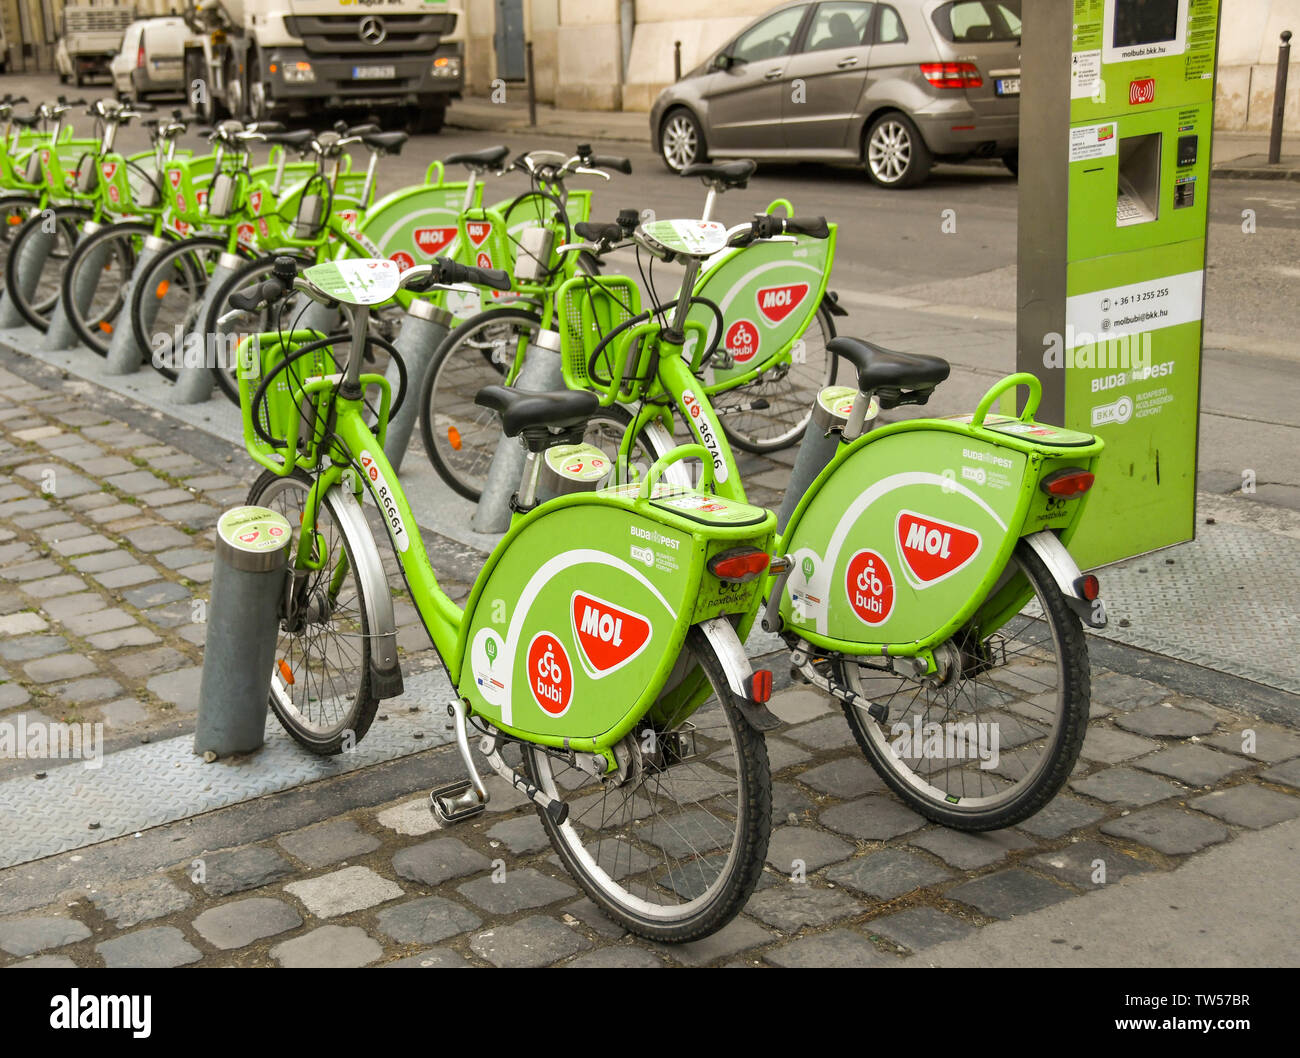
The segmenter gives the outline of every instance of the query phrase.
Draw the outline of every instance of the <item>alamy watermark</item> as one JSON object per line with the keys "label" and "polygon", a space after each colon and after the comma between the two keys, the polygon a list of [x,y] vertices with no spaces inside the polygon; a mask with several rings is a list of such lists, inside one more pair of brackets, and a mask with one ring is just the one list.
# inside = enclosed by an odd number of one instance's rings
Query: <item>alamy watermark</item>
{"label": "alamy watermark", "polygon": [[920,716],[913,716],[911,724],[904,721],[895,722],[890,729],[892,739],[890,745],[898,756],[905,759],[950,760],[978,760],[980,770],[996,769],[999,761],[999,733],[997,724],[980,722],[922,722]]}
{"label": "alamy watermark", "polygon": [[30,721],[23,714],[14,721],[0,721],[0,759],[82,759],[86,768],[97,769],[103,765],[103,724]]}

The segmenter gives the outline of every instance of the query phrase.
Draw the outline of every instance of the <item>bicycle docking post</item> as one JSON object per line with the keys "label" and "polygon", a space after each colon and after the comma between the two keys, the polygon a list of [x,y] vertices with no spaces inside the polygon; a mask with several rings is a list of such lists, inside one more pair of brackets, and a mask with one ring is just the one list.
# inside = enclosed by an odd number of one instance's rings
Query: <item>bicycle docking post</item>
{"label": "bicycle docking post", "polygon": [[[173,399],[179,404],[191,404],[204,402],[210,398],[214,385],[213,374],[206,359],[215,351],[207,348],[206,336],[203,336],[204,361],[202,366],[179,369],[177,380],[173,388]],[[195,318],[200,321],[206,319],[213,299],[232,273],[243,266],[244,260],[235,254],[222,252],[208,282],[200,310]]]}
{"label": "bicycle docking post", "polygon": [[[47,331],[38,345],[42,351],[58,351],[79,347],[81,343],[68,317],[63,299],[60,297],[52,313]],[[107,246],[96,252],[79,275],[76,288],[73,292],[76,308],[83,313],[90,304],[104,259],[107,255]],[[79,244],[100,229],[100,225],[89,220],[84,226],[77,240]]]}
{"label": "bicycle docking post", "polygon": [[[499,438],[481,496],[471,521],[471,528],[478,533],[502,533],[508,529],[512,515],[510,501],[520,482],[525,460],[525,451],[517,439],[503,436]],[[513,388],[525,392],[545,392],[565,389],[562,372],[561,337],[557,331],[541,330],[525,351],[524,362]]]}
{"label": "bicycle docking post", "polygon": [[[816,397],[809,424],[800,445],[777,520],[778,533],[784,531],[799,501],[834,456],[842,439],[856,393],[856,387],[835,386],[822,389]],[[877,409],[873,405],[868,407],[867,418],[873,418]]]}
{"label": "bicycle docking post", "polygon": [[[419,412],[419,400],[434,352],[447,336],[453,318],[449,312],[425,300],[417,299],[412,302],[396,339],[395,346],[407,368],[407,389],[401,408],[389,421],[384,447],[386,455],[395,470],[399,471]],[[387,374],[391,384],[396,388],[398,375],[395,363],[390,363]]]}
{"label": "bicycle docking post", "polygon": [[[6,265],[17,272],[23,297],[29,304],[35,294],[43,268],[49,256],[53,251],[56,239],[55,232],[44,232],[26,242],[17,262],[11,256]],[[26,325],[26,321],[16,307],[6,299],[0,306],[0,326],[17,327]]]}
{"label": "bicycle docking post", "polygon": [[[123,306],[113,324],[113,330],[107,355],[107,372],[112,375],[133,373],[139,369],[141,362],[140,354],[135,338],[131,316],[132,294],[136,284],[143,280],[157,255],[170,245],[169,241],[158,236],[149,235],[145,238],[135,268],[122,293]],[[142,312],[146,326],[151,328],[160,308],[160,297],[155,296],[143,298]],[[179,355],[180,350],[173,350],[173,356]]]}
{"label": "bicycle docking post", "polygon": [[[291,536],[290,524],[278,513],[262,507],[239,507],[226,511],[218,521],[214,572],[208,616],[194,748],[196,754],[220,757],[259,749],[263,743]],[[293,674],[285,666],[282,677],[291,684]]]}

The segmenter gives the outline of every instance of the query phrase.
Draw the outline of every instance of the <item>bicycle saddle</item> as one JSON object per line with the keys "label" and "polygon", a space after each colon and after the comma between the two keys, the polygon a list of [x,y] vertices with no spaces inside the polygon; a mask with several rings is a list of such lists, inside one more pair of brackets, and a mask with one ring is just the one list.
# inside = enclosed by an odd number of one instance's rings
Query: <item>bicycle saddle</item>
{"label": "bicycle saddle", "polygon": [[290,132],[266,133],[266,142],[284,145],[294,149],[302,149],[310,143],[314,135],[313,131],[309,129],[303,129]]}
{"label": "bicycle saddle", "polygon": [[10,119],[16,124],[25,128],[34,128],[43,120],[39,114],[25,115],[15,114],[10,114]]}
{"label": "bicycle saddle", "polygon": [[397,154],[409,137],[407,133],[398,131],[367,134],[362,137],[363,143],[370,147],[377,148],[387,153]]}
{"label": "bicycle saddle", "polygon": [[489,385],[479,390],[475,399],[476,404],[492,409],[501,415],[504,433],[511,438],[531,427],[545,427],[556,430],[563,430],[584,424],[595,412],[599,406],[599,400],[593,392],[582,390],[563,390],[533,393],[498,385]]}
{"label": "bicycle saddle", "polygon": [[924,404],[935,387],[949,377],[950,365],[946,360],[928,355],[916,355],[888,350],[863,340],[842,336],[831,340],[826,346],[829,351],[853,364],[858,373],[858,383],[861,393],[876,393],[882,408],[892,408],[902,404]]}
{"label": "bicycle saddle", "polygon": [[480,151],[459,153],[447,157],[443,160],[445,165],[463,164],[473,169],[492,169],[499,168],[509,154],[509,148],[504,145],[485,149]]}
{"label": "bicycle saddle", "polygon": [[680,175],[684,177],[698,176],[707,181],[717,181],[730,188],[743,188],[756,169],[756,162],[748,158],[721,163],[694,163],[683,168]]}

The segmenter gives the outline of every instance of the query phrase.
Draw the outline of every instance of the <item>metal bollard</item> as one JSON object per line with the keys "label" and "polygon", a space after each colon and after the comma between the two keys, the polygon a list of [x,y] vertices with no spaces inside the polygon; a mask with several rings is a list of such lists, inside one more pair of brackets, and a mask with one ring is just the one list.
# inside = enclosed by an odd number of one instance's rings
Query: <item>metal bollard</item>
{"label": "metal bollard", "polygon": [[[14,262],[11,254],[6,264],[16,269],[20,278],[20,285],[24,298],[29,300],[34,296],[41,272],[55,244],[56,236],[52,233],[39,235],[27,241],[19,260]],[[0,300],[0,328],[25,327],[26,321],[17,308],[5,294]]]}
{"label": "metal bollard", "polygon": [[[134,332],[131,310],[132,293],[137,282],[142,282],[157,255],[164,249],[171,245],[170,241],[161,237],[150,235],[145,238],[134,270],[123,292],[124,304],[115,321],[107,355],[107,373],[115,376],[136,372],[141,364],[141,356]],[[147,296],[143,301],[142,310],[145,324],[151,328],[160,307],[160,298]]]}
{"label": "metal bollard", "polygon": [[1276,76],[1274,101],[1268,158],[1268,164],[1276,164],[1280,161],[1282,144],[1288,76],[1291,30],[1281,32]]}
{"label": "metal bollard", "polygon": [[682,41],[674,41],[674,82],[680,82],[682,78],[681,55],[681,51]]}
{"label": "metal bollard", "polygon": [[257,750],[263,743],[291,533],[289,522],[277,512],[261,507],[239,507],[226,511],[218,522],[213,582],[208,616],[194,748],[196,754],[220,757]]}
{"label": "metal bollard", "polygon": [[[842,433],[857,393],[856,386],[831,386],[820,391],[814,404],[810,422],[804,434],[778,516],[778,532],[783,532],[799,501],[814,481],[835,455],[842,439]],[[869,422],[878,412],[878,402],[873,397],[866,417]]]}
{"label": "metal bollard", "polygon": [[[173,399],[180,404],[192,404],[204,402],[210,398],[214,385],[214,377],[206,362],[202,367],[180,368],[177,380],[173,388]],[[205,320],[218,291],[234,271],[240,269],[245,263],[244,259],[232,253],[221,253],[210,278],[196,320]],[[207,344],[206,337],[203,346],[206,354]]]}
{"label": "metal bollard", "polygon": [[[501,533],[508,529],[511,517],[510,500],[519,487],[525,460],[525,452],[518,438],[508,438],[502,435],[495,450],[483,491],[471,521],[471,528],[478,533]],[[513,387],[526,392],[545,392],[565,389],[562,372],[561,337],[558,331],[540,330],[535,341],[526,348],[524,362]]]}
{"label": "metal bollard", "polygon": [[[48,328],[37,347],[44,351],[56,351],[77,348],[81,343],[66,313],[63,300],[60,295],[51,315]],[[83,310],[89,303],[94,291],[94,283],[98,278],[98,268],[83,268],[79,290],[73,291],[78,310]],[[78,244],[100,229],[101,225],[88,220],[83,227],[77,241]]]}
{"label": "metal bollard", "polygon": [[536,84],[534,70],[533,43],[529,40],[525,46],[527,95],[528,99],[529,126],[535,128],[537,124],[536,107]]}
{"label": "metal bollard", "polygon": [[[398,414],[390,419],[384,446],[385,454],[395,470],[400,470],[418,415],[421,396],[434,353],[446,338],[453,319],[451,313],[425,300],[417,299],[412,302],[396,339],[395,347],[405,363],[407,372],[406,393]],[[396,365],[390,363],[387,376],[391,385],[396,387],[398,379]]]}

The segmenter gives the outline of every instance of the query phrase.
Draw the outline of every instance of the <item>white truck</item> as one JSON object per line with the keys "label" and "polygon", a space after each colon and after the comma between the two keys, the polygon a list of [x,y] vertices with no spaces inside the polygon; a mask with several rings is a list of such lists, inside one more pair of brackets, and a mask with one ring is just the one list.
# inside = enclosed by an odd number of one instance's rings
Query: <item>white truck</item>
{"label": "white truck", "polygon": [[102,6],[74,5],[63,8],[61,20],[61,31],[55,53],[55,64],[62,83],[73,81],[80,87],[91,76],[111,77],[109,65],[120,49],[125,31],[136,17],[132,6]]}
{"label": "white truck", "polygon": [[191,0],[185,18],[200,40],[186,50],[186,81],[192,104],[200,119],[211,123],[226,113],[247,121],[289,117],[308,118],[323,108],[360,108],[386,117],[401,116],[417,131],[440,131],[449,101],[460,96],[464,81],[464,17],[451,0]]}

